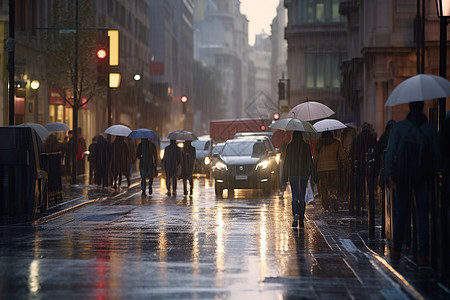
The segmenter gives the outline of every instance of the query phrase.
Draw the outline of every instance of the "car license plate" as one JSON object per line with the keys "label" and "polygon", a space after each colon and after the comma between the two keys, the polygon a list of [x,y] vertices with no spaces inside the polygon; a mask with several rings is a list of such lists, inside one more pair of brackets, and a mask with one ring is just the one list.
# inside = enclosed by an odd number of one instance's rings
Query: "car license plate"
{"label": "car license plate", "polygon": [[247,180],[248,178],[248,176],[246,175],[236,175],[235,179],[238,180]]}

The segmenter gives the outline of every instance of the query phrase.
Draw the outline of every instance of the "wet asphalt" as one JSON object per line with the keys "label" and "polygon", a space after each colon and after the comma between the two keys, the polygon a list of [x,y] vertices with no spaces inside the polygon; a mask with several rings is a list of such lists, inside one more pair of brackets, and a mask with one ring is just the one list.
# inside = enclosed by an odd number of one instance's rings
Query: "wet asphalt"
{"label": "wet asphalt", "polygon": [[[122,187],[121,192],[103,191],[92,185],[64,186],[64,201],[34,221],[0,227],[0,299],[249,299],[450,299],[448,290],[434,281],[432,269],[419,269],[412,259],[404,256],[397,266],[389,261],[386,241],[379,238],[368,240],[367,220],[350,217],[343,203],[339,212],[324,212],[317,198],[314,204],[307,205],[305,229],[291,228],[292,217],[289,192],[282,198],[275,193],[270,197],[265,197],[261,192],[237,190],[232,198],[215,196],[213,181],[202,177],[194,179],[194,195],[183,196],[182,181],[178,182],[177,196],[166,196],[164,179],[155,179],[152,196],[142,197],[136,175],[130,188]],[[380,236],[378,225],[376,235]]]}

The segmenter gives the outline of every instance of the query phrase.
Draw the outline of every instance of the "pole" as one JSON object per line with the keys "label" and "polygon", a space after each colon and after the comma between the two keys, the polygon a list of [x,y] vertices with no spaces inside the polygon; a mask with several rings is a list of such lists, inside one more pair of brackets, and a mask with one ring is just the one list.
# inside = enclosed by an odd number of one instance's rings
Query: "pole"
{"label": "pole", "polygon": [[15,113],[14,110],[14,95],[15,87],[14,82],[15,62],[14,64],[15,56],[15,49],[14,51],[15,43],[15,0],[9,0],[9,38],[7,42],[8,60],[9,84],[9,125],[15,125],[14,118]]}
{"label": "pole", "polygon": [[75,3],[75,49],[74,68],[74,72],[72,81],[73,87],[73,137],[72,160],[72,172],[71,183],[76,185],[77,167],[77,160],[78,138],[78,110],[79,106],[78,97],[78,0],[76,0]]}
{"label": "pole", "polygon": [[[440,22],[440,50],[439,73],[440,76],[446,78],[446,52],[447,44],[446,46],[447,40],[447,30],[448,18],[441,15]],[[439,99],[438,122],[438,128],[441,132],[441,127],[445,118],[446,106],[446,98],[441,98]]]}
{"label": "pole", "polygon": [[[448,206],[447,199],[444,199],[444,194],[441,185],[438,192],[438,203],[437,207],[440,221],[440,237],[438,237],[442,242],[440,255],[441,259],[438,269],[438,276],[443,279],[447,278],[448,274],[447,265],[448,267],[448,257],[447,257],[449,246],[446,235],[448,228]],[[447,61],[446,57],[447,45],[447,31],[448,17],[441,16],[440,21],[440,50],[439,73],[440,76],[446,78],[446,67]],[[438,129],[441,133],[443,123],[445,119],[446,107],[446,98],[439,98],[438,121]]]}

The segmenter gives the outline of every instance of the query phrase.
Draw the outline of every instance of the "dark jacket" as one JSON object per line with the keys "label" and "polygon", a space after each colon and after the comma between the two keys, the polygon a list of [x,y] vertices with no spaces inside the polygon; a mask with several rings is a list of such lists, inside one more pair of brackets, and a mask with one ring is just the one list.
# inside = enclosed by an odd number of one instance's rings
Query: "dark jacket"
{"label": "dark jacket", "polygon": [[146,169],[155,168],[157,165],[157,154],[156,147],[153,142],[152,142],[148,140],[143,140],[138,146],[136,153],[136,156],[139,160],[139,168],[142,169]]}
{"label": "dark jacket", "polygon": [[195,147],[189,146],[188,147],[186,143],[181,152],[182,160],[182,168],[181,177],[184,179],[191,177],[194,169],[194,164],[196,157],[196,151]]}
{"label": "dark jacket", "polygon": [[167,177],[171,177],[176,175],[177,167],[177,166],[181,164],[181,153],[180,148],[176,145],[176,141],[175,140],[171,140],[169,146],[166,146],[164,153],[164,157],[163,157],[162,161],[166,174]]}
{"label": "dark jacket", "polygon": [[304,140],[301,131],[294,131],[292,140],[287,146],[286,151],[286,155],[282,173],[282,181],[287,182],[290,176],[300,176],[308,179],[311,175],[314,182],[317,182],[317,173],[315,169],[311,155],[311,151],[310,147]]}
{"label": "dark jacket", "polygon": [[[407,135],[415,135],[424,134],[431,143],[434,155],[433,161],[435,165],[434,168],[437,169],[437,165],[439,162],[439,149],[437,133],[435,127],[431,124],[428,123],[426,116],[422,113],[409,113],[405,120],[395,123],[392,128],[390,134],[384,162],[385,170],[385,179],[387,180],[391,177],[393,169],[394,157],[397,155],[403,155],[399,151],[401,144]],[[420,130],[416,129],[420,127]]]}
{"label": "dark jacket", "polygon": [[130,158],[128,146],[126,142],[124,137],[117,136],[112,144],[112,156],[111,167],[113,175],[116,175],[122,173],[128,173],[129,167]]}

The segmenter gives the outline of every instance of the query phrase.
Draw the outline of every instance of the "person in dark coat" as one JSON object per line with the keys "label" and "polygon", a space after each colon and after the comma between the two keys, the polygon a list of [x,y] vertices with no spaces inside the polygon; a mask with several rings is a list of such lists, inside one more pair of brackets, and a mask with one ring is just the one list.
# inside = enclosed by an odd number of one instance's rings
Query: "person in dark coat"
{"label": "person in dark coat", "polygon": [[153,176],[157,167],[157,154],[156,147],[153,142],[146,139],[141,139],[141,143],[137,146],[136,156],[139,160],[139,166],[141,178],[141,183],[142,195],[146,197],[146,180],[148,176],[149,182],[149,195],[153,194],[152,193]]}
{"label": "person in dark coat", "polygon": [[285,161],[282,172],[282,178],[283,182],[290,182],[292,197],[292,212],[294,219],[291,227],[297,227],[304,228],[304,217],[306,205],[305,199],[305,195],[308,179],[311,177],[313,181],[317,183],[317,173],[314,166],[311,154],[311,150],[309,144],[305,142],[301,131],[294,131],[291,142],[287,145]]}
{"label": "person in dark coat", "polygon": [[[439,161],[439,147],[436,129],[433,125],[428,123],[427,117],[423,114],[424,102],[421,101],[409,103],[410,111],[405,120],[395,123],[392,128],[389,139],[384,162],[385,166],[385,176],[388,187],[395,189],[393,233],[393,243],[391,247],[391,258],[397,260],[400,258],[401,250],[405,237],[406,228],[410,225],[408,219],[413,201],[413,192],[415,196],[418,231],[418,255],[417,260],[419,265],[424,266],[428,264],[429,222],[428,211],[431,187],[431,183],[434,175],[433,170],[437,170],[437,165]],[[421,182],[410,183],[408,178],[412,178],[413,174],[426,174],[425,168],[431,164],[426,163],[423,170],[412,170],[408,167],[399,169],[395,167],[394,160],[401,161],[401,157],[406,155],[412,151],[413,144],[407,142],[408,140],[423,141],[423,145],[428,144],[431,155],[428,155],[432,161],[431,165],[432,169]],[[415,163],[408,159],[408,166]],[[419,143],[415,147],[419,148]]]}
{"label": "person in dark coat", "polygon": [[130,186],[131,182],[130,183],[129,164],[130,158],[128,146],[126,142],[125,137],[121,136],[117,136],[112,144],[112,157],[111,166],[113,177],[113,188],[117,189],[116,181],[118,176],[118,187],[120,190],[122,175],[126,175],[125,176],[127,180],[128,187]]}
{"label": "person in dark coat", "polygon": [[192,141],[185,141],[184,144],[183,148],[181,152],[182,158],[182,168],[181,175],[183,182],[184,195],[188,195],[187,182],[189,180],[190,192],[191,197],[193,193],[193,179],[192,177],[194,168],[194,164],[196,157],[196,151],[195,147],[192,147],[191,142]]}
{"label": "person in dark coat", "polygon": [[180,149],[177,145],[175,140],[170,140],[170,144],[165,148],[164,155],[162,161],[165,170],[166,178],[167,195],[171,195],[170,189],[172,184],[173,195],[176,195],[177,181],[177,168],[181,168],[181,153]]}
{"label": "person in dark coat", "polygon": [[95,161],[97,173],[96,180],[97,185],[102,186],[103,189],[109,186],[109,174],[111,155],[111,145],[102,135],[98,135],[96,145],[96,152]]}
{"label": "person in dark coat", "polygon": [[380,169],[384,162],[384,154],[385,150],[387,147],[391,129],[395,123],[395,121],[393,120],[389,120],[386,125],[385,130],[376,143],[374,150],[375,164],[375,176],[381,175],[380,174]]}
{"label": "person in dark coat", "polygon": [[92,143],[89,145],[88,149],[89,153],[88,157],[89,165],[89,184],[91,184],[95,182],[97,182],[97,177],[96,158],[96,148],[97,144],[96,143],[97,137],[95,137],[92,139]]}

